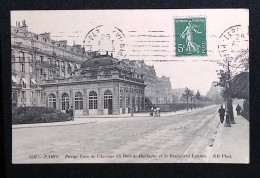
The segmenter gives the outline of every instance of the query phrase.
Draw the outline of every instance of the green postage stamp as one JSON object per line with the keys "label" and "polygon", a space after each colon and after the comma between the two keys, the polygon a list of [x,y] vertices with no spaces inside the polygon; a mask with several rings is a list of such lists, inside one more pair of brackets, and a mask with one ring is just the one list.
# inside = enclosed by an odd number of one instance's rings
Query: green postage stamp
{"label": "green postage stamp", "polygon": [[206,31],[206,18],[204,17],[195,17],[193,18],[176,18],[174,19],[175,27],[175,40],[176,56],[203,56],[207,55]]}

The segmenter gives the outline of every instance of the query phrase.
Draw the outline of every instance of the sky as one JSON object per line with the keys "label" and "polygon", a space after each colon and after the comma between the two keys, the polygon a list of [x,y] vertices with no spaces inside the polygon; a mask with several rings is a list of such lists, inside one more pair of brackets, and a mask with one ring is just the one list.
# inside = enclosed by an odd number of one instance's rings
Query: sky
{"label": "sky", "polygon": [[[102,54],[106,51],[113,51],[113,56],[120,59],[127,58],[131,60],[144,60],[146,64],[154,65],[157,75],[170,77],[173,88],[183,88],[187,87],[195,91],[199,90],[204,96],[209,89],[212,82],[218,80],[216,70],[221,69],[217,62],[223,60],[218,51],[218,44],[220,44],[221,34],[231,27],[237,25],[241,25],[242,31],[240,30],[239,34],[248,30],[249,21],[248,10],[244,9],[196,9],[185,9],[172,10],[167,10],[74,10],[66,11],[55,10],[42,11],[37,10],[31,11],[11,11],[11,25],[16,27],[16,22],[25,20],[29,30],[34,33],[39,33],[50,32],[53,40],[67,40],[69,45],[78,44],[83,45],[88,50],[96,50],[100,49]],[[186,18],[188,17],[206,17],[206,25],[207,56],[199,56],[177,57],[175,54],[175,41],[174,18]]]}

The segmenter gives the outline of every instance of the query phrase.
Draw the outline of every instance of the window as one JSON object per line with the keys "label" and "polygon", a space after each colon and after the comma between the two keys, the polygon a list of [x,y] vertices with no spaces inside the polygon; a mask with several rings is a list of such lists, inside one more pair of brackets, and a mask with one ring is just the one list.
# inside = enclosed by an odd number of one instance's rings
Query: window
{"label": "window", "polygon": [[70,109],[69,108],[69,95],[66,93],[65,92],[62,96],[62,110]]}
{"label": "window", "polygon": [[33,71],[33,70],[32,66],[28,67],[30,68],[30,73],[34,72]]}
{"label": "window", "polygon": [[60,61],[56,60],[56,67],[59,67],[59,62]]}
{"label": "window", "polygon": [[25,91],[22,91],[22,99],[25,99],[26,97],[26,95]]}
{"label": "window", "polygon": [[97,72],[91,72],[91,79],[97,79]]}
{"label": "window", "polygon": [[19,60],[21,61],[25,61],[25,57],[24,52],[20,52],[19,55]]}
{"label": "window", "polygon": [[40,56],[40,63],[43,63],[43,56]]}
{"label": "window", "polygon": [[97,93],[95,91],[91,91],[93,92],[90,92],[89,97],[89,109],[97,109]]}
{"label": "window", "polygon": [[26,88],[27,80],[24,78],[22,78],[21,81],[22,87],[25,88]]}
{"label": "window", "polygon": [[61,61],[61,68],[64,68],[64,61]]}
{"label": "window", "polygon": [[50,94],[49,97],[49,107],[51,107],[55,109],[56,109],[56,96],[54,94]]}
{"label": "window", "polygon": [[49,70],[49,74],[51,77],[52,73],[52,70]]}
{"label": "window", "polygon": [[21,63],[21,72],[25,72],[25,64],[23,63]]}
{"label": "window", "polygon": [[72,64],[68,63],[68,71],[71,71],[72,70],[71,65]]}
{"label": "window", "polygon": [[136,107],[138,107],[139,99],[140,98],[136,97],[136,102],[135,103]]}
{"label": "window", "polygon": [[126,96],[125,101],[126,108],[128,108],[129,104],[128,101],[129,103],[129,98],[130,97]]}
{"label": "window", "polygon": [[48,58],[48,62],[50,66],[51,64],[51,58]]}
{"label": "window", "polygon": [[109,71],[105,71],[104,74],[104,78],[111,78],[111,73]]}
{"label": "window", "polygon": [[104,96],[104,109],[107,109],[108,107],[108,99],[112,99],[112,94],[110,90],[106,90],[108,91],[105,91]]}
{"label": "window", "polygon": [[122,108],[122,94],[120,94],[120,108]]}
{"label": "window", "polygon": [[82,93],[78,92],[75,94],[75,110],[82,110],[83,108],[83,97]]}

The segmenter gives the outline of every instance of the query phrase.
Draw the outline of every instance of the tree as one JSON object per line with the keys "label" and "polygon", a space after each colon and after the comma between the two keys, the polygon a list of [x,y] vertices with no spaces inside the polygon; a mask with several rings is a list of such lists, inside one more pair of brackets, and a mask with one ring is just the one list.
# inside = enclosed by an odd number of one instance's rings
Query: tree
{"label": "tree", "polygon": [[178,103],[179,101],[179,99],[176,95],[172,95],[172,103]]}
{"label": "tree", "polygon": [[243,113],[240,114],[242,115],[248,119],[249,115],[249,72],[243,72],[235,76],[232,82],[232,90],[231,92],[232,98],[245,99],[244,103],[243,104]]}
{"label": "tree", "polygon": [[248,100],[249,98],[249,72],[243,72],[235,76],[232,82],[232,89],[231,94],[232,98],[235,98]]}
{"label": "tree", "polygon": [[192,90],[190,93],[191,106],[191,111],[193,108],[192,109],[192,104],[194,97],[194,92]]}
{"label": "tree", "polygon": [[196,100],[199,100],[197,101],[201,100],[201,95],[199,91],[200,90],[198,90],[195,96]]}
{"label": "tree", "polygon": [[226,60],[227,64],[227,66],[223,65],[223,67],[227,67],[227,69],[226,71],[222,70],[220,70],[218,74],[219,76],[219,81],[217,85],[218,85],[223,88],[222,92],[222,96],[224,97],[226,101],[226,105],[227,109],[229,112],[230,116],[230,120],[232,124],[235,124],[234,116],[233,112],[233,108],[231,95],[232,87],[231,88],[232,82],[231,83],[232,78],[230,68],[230,61]]}
{"label": "tree", "polygon": [[185,99],[186,97],[187,105],[187,112],[188,110],[188,104],[189,106],[188,102],[189,98],[191,95],[191,90],[190,89],[186,87],[186,88],[183,94],[182,95]]}
{"label": "tree", "polygon": [[201,95],[199,91],[199,89],[195,95],[194,104],[195,110],[196,108],[196,102],[195,104],[196,100],[199,101],[201,100]]}

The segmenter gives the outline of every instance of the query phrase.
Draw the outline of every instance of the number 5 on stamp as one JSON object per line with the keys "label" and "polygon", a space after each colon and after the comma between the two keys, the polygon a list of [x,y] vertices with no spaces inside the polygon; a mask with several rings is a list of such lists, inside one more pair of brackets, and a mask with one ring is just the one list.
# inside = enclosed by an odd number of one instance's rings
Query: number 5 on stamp
{"label": "number 5 on stamp", "polygon": [[204,17],[197,18],[178,18],[174,19],[175,27],[175,40],[176,56],[203,56],[207,55],[207,51],[206,32],[206,18]]}

